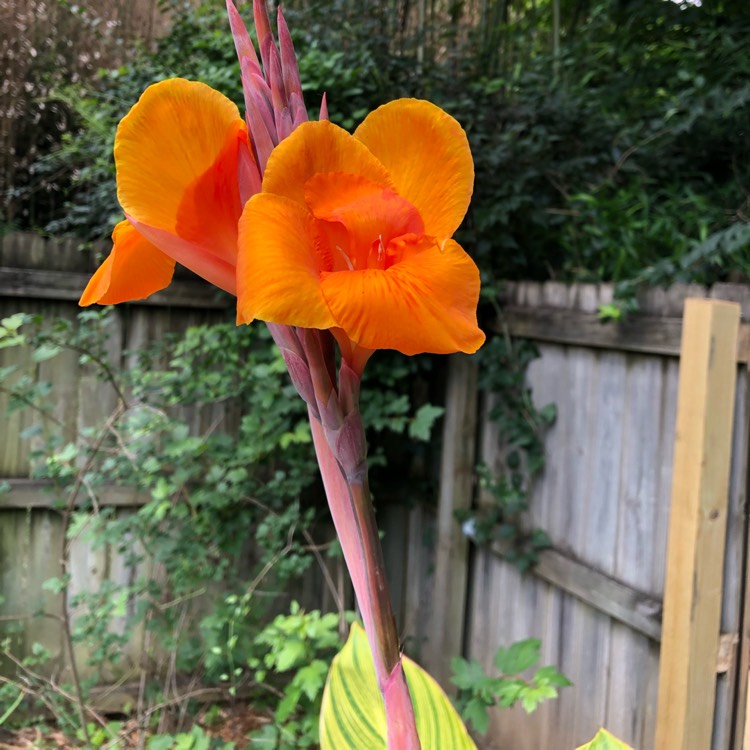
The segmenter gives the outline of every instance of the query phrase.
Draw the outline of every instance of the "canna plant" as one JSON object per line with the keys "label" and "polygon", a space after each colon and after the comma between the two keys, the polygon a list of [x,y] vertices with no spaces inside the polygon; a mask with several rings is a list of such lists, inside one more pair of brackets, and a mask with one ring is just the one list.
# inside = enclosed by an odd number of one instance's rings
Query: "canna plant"
{"label": "canna plant", "polygon": [[[321,719],[322,748],[401,749],[475,747],[438,685],[410,661],[404,664],[385,578],[385,567],[368,486],[366,445],[359,407],[360,381],[366,362],[376,349],[393,348],[405,354],[475,352],[485,340],[476,319],[480,275],[473,261],[451,237],[466,213],[473,188],[473,163],[465,133],[455,120],[430,102],[399,99],[371,113],[352,136],[329,122],[324,98],[319,122],[308,123],[292,40],[279,10],[277,47],[263,0],[253,1],[260,57],[232,0],[227,0],[227,11],[240,64],[246,110],[244,120],[233,102],[202,83],[173,78],[150,86],[118,126],[114,150],[119,201],[126,217],[113,231],[113,249],[82,292],[81,305],[111,304],[144,298],[169,285],[177,262],[237,298],[237,323],[265,320],[283,355],[292,380],[308,408],[316,453],[330,508],[363,620],[370,657],[352,662],[360,671],[332,670]],[[380,702],[342,706],[342,679],[369,684],[371,672]],[[363,652],[357,629],[351,635],[355,655]]]}
{"label": "canna plant", "polygon": [[[240,64],[246,111],[244,119],[230,99],[201,83],[174,78],[150,86],[118,126],[114,150],[119,201],[126,217],[113,229],[113,248],[85,288],[79,303],[106,305],[145,298],[169,285],[177,262],[237,298],[237,323],[265,320],[281,351],[293,383],[307,404],[316,454],[327,497],[364,624],[364,633],[356,624],[329,672],[320,719],[322,750],[476,750],[454,707],[433,679],[402,654],[385,578],[385,568],[368,486],[366,444],[358,403],[361,377],[368,358],[378,349],[392,348],[405,354],[475,352],[485,340],[476,319],[480,274],[471,259],[451,237],[466,213],[473,188],[473,163],[465,133],[455,120],[430,102],[409,99],[390,102],[369,115],[352,136],[328,121],[324,98],[318,122],[308,122],[292,40],[279,10],[277,47],[263,0],[253,2],[260,57],[232,0],[227,0],[227,11]],[[630,750],[603,729],[583,750]]]}

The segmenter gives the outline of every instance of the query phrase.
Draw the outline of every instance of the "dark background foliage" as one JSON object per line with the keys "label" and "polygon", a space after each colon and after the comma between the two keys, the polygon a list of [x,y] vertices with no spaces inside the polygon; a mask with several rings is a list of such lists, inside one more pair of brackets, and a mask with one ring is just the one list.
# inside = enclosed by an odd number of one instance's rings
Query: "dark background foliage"
{"label": "dark background foliage", "polygon": [[[477,171],[475,198],[459,237],[481,266],[486,281],[505,278],[601,280],[626,280],[651,269],[659,283],[686,278],[707,281],[747,275],[749,237],[743,232],[731,242],[716,242],[716,233],[747,221],[750,178],[750,8],[744,3],[706,3],[702,6],[668,0],[567,0],[431,3],[323,1],[289,2],[285,10],[296,43],[308,105],[314,118],[326,91],[332,120],[351,130],[374,107],[397,96],[425,96],[442,105],[462,122],[471,140]],[[13,192],[16,209],[4,218],[23,228],[72,233],[87,241],[107,235],[118,216],[111,149],[116,124],[150,82],[175,75],[204,80],[241,104],[239,76],[222,3],[186,4],[172,3],[169,30],[155,41],[131,51],[125,64],[56,84],[47,97],[65,110],[65,124],[47,136],[55,145],[31,164],[32,180],[19,180]]]}

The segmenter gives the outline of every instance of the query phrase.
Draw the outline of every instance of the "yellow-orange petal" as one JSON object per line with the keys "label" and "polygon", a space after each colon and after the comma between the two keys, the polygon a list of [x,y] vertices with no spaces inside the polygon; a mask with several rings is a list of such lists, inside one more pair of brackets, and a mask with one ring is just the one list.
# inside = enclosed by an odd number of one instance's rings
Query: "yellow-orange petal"
{"label": "yellow-orange petal", "polygon": [[128,221],[121,221],[116,226],[112,235],[114,244],[110,254],[93,275],[80,299],[80,305],[87,306],[96,303],[103,305],[115,304],[126,301],[143,299],[168,286],[173,276],[175,262],[137,232]]}
{"label": "yellow-orange petal", "polygon": [[[126,214],[138,224],[177,236],[191,246],[231,264],[236,260],[237,223],[242,211],[239,189],[238,165],[239,149],[247,140],[246,127],[235,104],[218,92],[203,83],[171,78],[150,86],[119,124],[114,150],[117,172],[118,198]],[[175,259],[202,275],[199,259],[189,255]]]}
{"label": "yellow-orange petal", "polygon": [[439,237],[450,237],[458,227],[466,213],[473,190],[474,174],[473,161],[465,132],[457,121],[437,106],[427,101],[412,99],[399,99],[384,105],[369,114],[355,132],[354,137],[363,143],[387,169],[396,191],[416,207],[423,219],[426,233]]}
{"label": "yellow-orange petal", "polygon": [[407,240],[412,245],[403,252],[404,259],[385,271],[375,270],[323,273],[321,285],[323,294],[336,323],[357,345],[369,349],[395,349],[408,355],[427,352],[440,354],[460,351],[473,354],[486,338],[477,325],[476,316],[480,282],[478,269],[471,259],[455,241],[446,241],[441,249],[440,244],[429,236]]}
{"label": "yellow-orange petal", "polygon": [[257,318],[268,322],[327,330],[334,322],[320,289],[320,273],[330,266],[330,260],[320,247],[314,218],[303,205],[282,196],[259,194],[248,201],[239,224],[239,251],[237,271],[237,323],[248,323]]}
{"label": "yellow-orange petal", "polygon": [[263,192],[281,195],[302,203],[305,198],[305,185],[312,176],[318,173],[344,172],[361,176],[384,187],[390,187],[391,183],[387,171],[365,146],[341,128],[328,121],[304,122],[274,149],[267,164],[263,180]]}

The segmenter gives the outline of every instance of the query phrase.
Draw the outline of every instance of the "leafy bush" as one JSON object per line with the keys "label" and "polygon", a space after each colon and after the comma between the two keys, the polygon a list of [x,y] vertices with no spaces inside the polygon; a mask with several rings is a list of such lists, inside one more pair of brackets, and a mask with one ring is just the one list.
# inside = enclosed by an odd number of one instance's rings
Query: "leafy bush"
{"label": "leafy bush", "polygon": [[[81,312],[76,320],[48,320],[20,313],[0,321],[0,348],[27,347],[35,366],[71,351],[112,396],[113,411],[103,423],[80,427],[75,435],[54,416],[57,392],[19,364],[0,367],[0,391],[7,397],[10,411],[29,410],[38,417],[23,436],[35,440],[35,476],[53,481],[56,496],[66,499],[61,508],[67,555],[72,541],[81,538],[94,551],[110,547],[134,573],[126,585],[106,580],[96,589],[72,594],[66,557],[61,574],[43,585],[66,600],[72,643],[86,645],[87,660],[97,674],[122,674],[140,678],[148,690],[168,694],[177,675],[225,686],[231,695],[261,670],[283,673],[300,666],[309,653],[322,653],[338,644],[334,617],[299,611],[265,626],[278,608],[285,584],[304,574],[318,550],[312,535],[312,522],[328,517],[318,479],[305,405],[292,388],[282,359],[265,327],[228,324],[192,327],[179,337],[168,337],[128,356],[130,366],[124,370],[106,354],[117,314],[111,309]],[[427,441],[440,410],[404,389],[404,381],[419,382],[420,363],[410,363],[397,368],[386,358],[380,361],[381,388],[363,410],[373,417],[374,428],[386,434],[411,433],[415,440]],[[33,686],[30,695],[53,704],[65,728],[82,731],[85,723],[74,711],[76,702],[86,701],[90,680],[61,691],[43,675],[49,655],[41,652],[22,658],[12,634],[1,651]],[[284,689],[289,696],[276,721],[291,733],[310,734],[299,714],[316,701],[311,670],[302,670]],[[102,501],[114,485],[146,496],[136,512],[120,512]],[[145,654],[140,664],[131,664],[123,653],[139,631]],[[19,682],[0,688],[9,706],[17,700]],[[320,659],[314,663],[321,689],[325,674]],[[287,654],[301,644],[300,658],[289,664]],[[276,597],[260,596],[261,587],[276,592]]]}
{"label": "leafy bush", "polygon": [[[750,175],[750,150],[739,134],[750,113],[750,67],[746,64],[748,14],[738,9],[735,26],[724,23],[725,16],[700,9],[681,11],[672,3],[633,3],[637,20],[615,25],[611,8],[601,2],[567,40],[557,56],[542,48],[535,55],[491,78],[470,70],[434,87],[434,93],[467,127],[477,161],[476,193],[463,241],[474,250],[487,278],[623,280],[662,258],[680,259],[713,233],[724,229],[735,221],[747,221],[746,190]],[[747,244],[732,257],[738,269],[746,274],[750,266]],[[696,270],[695,279],[709,282],[727,273],[718,263],[709,275]]]}
{"label": "leafy bush", "polygon": [[[497,3],[488,3],[484,19],[456,9],[449,14],[436,14],[421,30],[405,17],[399,20],[384,4],[291,3],[286,11],[295,40],[303,82],[313,117],[326,91],[332,119],[347,128],[355,126],[369,109],[401,95],[425,95],[448,109],[466,126],[475,156],[477,177],[473,205],[460,237],[479,262],[486,282],[500,278],[626,280],[666,257],[677,263],[716,233],[747,219],[746,187],[750,182],[750,148],[741,134],[750,113],[750,67],[747,55],[750,21],[743,7],[711,8],[630,0],[626,15],[604,0],[576,13],[564,8],[558,49],[547,43],[552,31],[550,1],[533,10],[517,7],[502,17]],[[174,25],[153,52],[143,52],[127,65],[102,74],[98,87],[58,91],[60,101],[79,118],[81,129],[65,136],[62,148],[35,165],[39,174],[71,174],[73,181],[65,206],[47,230],[74,233],[88,240],[108,235],[117,214],[111,148],[116,123],[150,82],[174,75],[203,80],[241,104],[238,69],[221,2],[176,13]],[[690,266],[690,278],[707,282],[749,270],[746,242],[726,256],[720,244],[706,263]]]}
{"label": "leafy bush", "polygon": [[495,705],[508,709],[519,702],[527,713],[531,713],[544,701],[558,697],[558,689],[572,684],[553,666],[544,666],[536,669],[531,679],[524,679],[521,675],[534,667],[540,660],[540,640],[528,639],[514,643],[509,648],[499,647],[495,655],[494,664],[500,674],[494,677],[488,675],[478,661],[455,658],[451,662],[453,674],[451,680],[459,689],[457,704],[463,719],[471,723],[476,731],[482,735],[486,734],[489,726],[489,708]]}
{"label": "leafy bush", "polygon": [[[319,611],[305,612],[293,601],[289,615],[279,615],[255,638],[256,656],[249,659],[248,666],[255,671],[255,681],[262,683],[272,674],[287,676],[273,711],[273,721],[251,735],[254,744],[286,750],[318,746],[319,737],[318,724],[323,691],[332,659],[344,643],[339,633],[340,617],[334,613],[322,615]],[[353,612],[347,618],[353,622]]]}

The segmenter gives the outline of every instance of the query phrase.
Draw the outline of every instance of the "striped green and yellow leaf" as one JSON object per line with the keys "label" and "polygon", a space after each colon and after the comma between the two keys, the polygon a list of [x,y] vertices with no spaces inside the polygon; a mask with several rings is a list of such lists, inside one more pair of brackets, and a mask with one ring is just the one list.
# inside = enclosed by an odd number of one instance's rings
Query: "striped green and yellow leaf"
{"label": "striped green and yellow leaf", "polygon": [[616,738],[610,733],[601,728],[592,741],[584,745],[580,746],[577,750],[632,750],[632,748]]}
{"label": "striped green and yellow leaf", "polygon": [[[355,623],[346,644],[334,660],[330,670],[323,698],[320,720],[320,738],[322,750],[386,750],[386,723],[384,705],[378,688],[368,640],[363,629]],[[417,729],[423,750],[477,750],[454,707],[436,681],[413,661],[403,657],[404,671],[414,705]]]}

